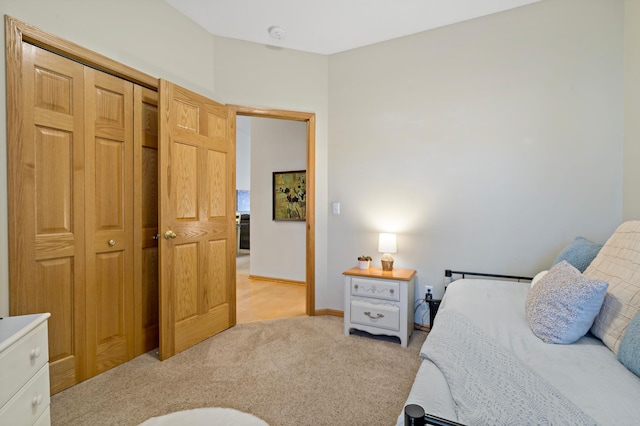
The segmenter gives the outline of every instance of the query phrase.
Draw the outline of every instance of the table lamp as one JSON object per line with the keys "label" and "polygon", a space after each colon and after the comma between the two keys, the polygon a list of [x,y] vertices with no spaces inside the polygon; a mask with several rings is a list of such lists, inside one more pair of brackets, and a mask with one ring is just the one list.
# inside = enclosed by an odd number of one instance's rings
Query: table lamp
{"label": "table lamp", "polygon": [[394,260],[390,253],[397,253],[396,238],[396,234],[390,233],[379,233],[379,243],[378,252],[384,253],[381,259],[382,267],[383,271],[389,271],[393,270],[393,266]]}

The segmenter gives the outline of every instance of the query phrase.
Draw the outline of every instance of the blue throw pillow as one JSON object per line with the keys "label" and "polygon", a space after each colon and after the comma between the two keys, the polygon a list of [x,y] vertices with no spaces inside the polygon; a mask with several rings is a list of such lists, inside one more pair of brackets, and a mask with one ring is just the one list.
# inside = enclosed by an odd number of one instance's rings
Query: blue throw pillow
{"label": "blue throw pillow", "polygon": [[581,272],[584,272],[599,252],[603,245],[595,243],[583,237],[577,237],[574,241],[564,248],[555,259],[552,265],[553,266],[565,260]]}
{"label": "blue throw pillow", "polygon": [[640,377],[640,313],[637,313],[628,326],[624,336],[620,344],[617,356],[619,361],[635,374]]}

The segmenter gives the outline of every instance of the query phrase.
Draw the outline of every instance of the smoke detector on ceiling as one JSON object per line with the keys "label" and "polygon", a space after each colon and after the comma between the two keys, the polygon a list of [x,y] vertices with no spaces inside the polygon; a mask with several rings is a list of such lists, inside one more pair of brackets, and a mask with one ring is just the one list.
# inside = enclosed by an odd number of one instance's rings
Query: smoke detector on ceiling
{"label": "smoke detector on ceiling", "polygon": [[281,40],[285,38],[286,34],[286,32],[281,28],[277,26],[272,26],[268,28],[268,32],[271,37],[277,40]]}

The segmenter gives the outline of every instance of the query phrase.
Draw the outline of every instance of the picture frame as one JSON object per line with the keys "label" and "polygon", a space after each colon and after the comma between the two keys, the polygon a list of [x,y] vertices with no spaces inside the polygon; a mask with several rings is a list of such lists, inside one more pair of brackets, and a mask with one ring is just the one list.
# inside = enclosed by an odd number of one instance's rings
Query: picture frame
{"label": "picture frame", "polygon": [[275,221],[306,221],[306,170],[299,170],[295,171],[291,171],[273,172],[273,188],[272,219]]}

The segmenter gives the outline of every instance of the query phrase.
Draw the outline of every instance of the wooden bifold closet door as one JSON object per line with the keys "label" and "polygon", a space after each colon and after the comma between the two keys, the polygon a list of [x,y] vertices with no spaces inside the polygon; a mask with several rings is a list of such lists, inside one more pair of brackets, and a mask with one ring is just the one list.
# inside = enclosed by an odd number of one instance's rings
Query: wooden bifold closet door
{"label": "wooden bifold closet door", "polygon": [[52,393],[66,388],[86,377],[85,358],[85,289],[86,237],[84,215],[85,193],[84,98],[84,66],[28,44],[22,43],[22,110],[21,141],[8,140],[10,254],[10,307],[12,315],[46,312],[51,312],[49,324],[49,352],[51,385]]}
{"label": "wooden bifold closet door", "polygon": [[135,356],[158,346],[158,260],[157,241],[153,237],[157,232],[157,94],[127,81],[99,71],[30,44],[22,42],[21,143],[9,142],[10,210],[10,307],[12,315],[51,311],[49,326],[51,388],[54,393],[129,360]]}
{"label": "wooden bifold closet door", "polygon": [[129,360],[134,357],[133,267],[133,199],[133,84],[85,66],[84,73],[85,107],[85,209],[84,213],[86,237],[86,315],[88,376],[92,376]]}

